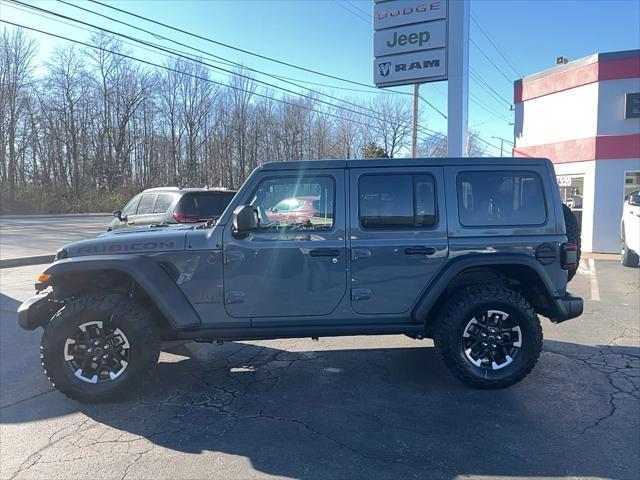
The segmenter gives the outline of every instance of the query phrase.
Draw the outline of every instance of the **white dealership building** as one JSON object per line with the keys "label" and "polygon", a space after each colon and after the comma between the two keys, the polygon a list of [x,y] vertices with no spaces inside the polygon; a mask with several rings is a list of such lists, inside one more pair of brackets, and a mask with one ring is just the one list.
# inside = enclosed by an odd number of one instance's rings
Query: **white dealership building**
{"label": "white dealership building", "polygon": [[567,62],[515,82],[515,139],[514,156],[545,157],[553,160],[563,201],[569,205],[580,219],[582,227],[582,247],[584,251],[611,253],[620,251],[620,223],[624,195],[640,188],[640,50],[633,50],[595,54],[578,60]]}

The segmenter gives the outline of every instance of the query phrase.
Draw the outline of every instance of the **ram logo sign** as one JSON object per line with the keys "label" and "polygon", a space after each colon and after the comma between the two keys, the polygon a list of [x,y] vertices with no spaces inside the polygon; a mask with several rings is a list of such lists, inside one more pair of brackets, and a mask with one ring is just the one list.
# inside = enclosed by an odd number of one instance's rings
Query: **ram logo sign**
{"label": "ram logo sign", "polygon": [[394,82],[394,84],[403,84],[414,79],[419,78],[442,79],[446,79],[446,59],[444,50],[432,50],[434,51],[416,52],[384,58],[378,60],[386,60],[383,62],[378,61],[374,79],[375,84],[380,84],[384,82]]}

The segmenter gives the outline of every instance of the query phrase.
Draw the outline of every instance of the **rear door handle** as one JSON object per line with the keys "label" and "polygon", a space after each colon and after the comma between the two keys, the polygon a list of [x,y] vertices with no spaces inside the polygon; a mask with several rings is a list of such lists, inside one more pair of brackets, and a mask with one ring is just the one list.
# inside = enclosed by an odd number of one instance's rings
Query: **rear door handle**
{"label": "rear door handle", "polygon": [[409,247],[405,249],[405,254],[408,255],[431,255],[435,254],[436,250],[434,247],[430,247],[419,246],[415,247]]}
{"label": "rear door handle", "polygon": [[336,257],[340,255],[340,250],[336,249],[320,248],[322,249],[314,249],[309,251],[309,255],[313,257]]}

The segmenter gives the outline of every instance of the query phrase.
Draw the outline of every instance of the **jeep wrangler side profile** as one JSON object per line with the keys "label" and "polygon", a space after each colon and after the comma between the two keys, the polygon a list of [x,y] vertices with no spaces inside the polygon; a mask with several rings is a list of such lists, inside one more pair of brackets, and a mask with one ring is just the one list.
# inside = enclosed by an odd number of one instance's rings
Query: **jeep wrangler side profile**
{"label": "jeep wrangler side profile", "polygon": [[531,371],[543,347],[539,313],[558,323],[582,314],[583,300],[566,292],[568,272],[576,270],[578,249],[569,239],[552,163],[544,159],[437,158],[307,161],[268,163],[255,169],[215,224],[113,231],[95,238],[66,245],[36,281],[37,294],[18,307],[19,324],[26,329],[44,328],[41,346],[42,365],[50,381],[65,395],[86,403],[118,399],[133,390],[157,363],[163,340],[216,341],[352,335],[405,334],[416,339],[433,338],[437,349],[452,373],[475,388],[503,388],[518,382]]}

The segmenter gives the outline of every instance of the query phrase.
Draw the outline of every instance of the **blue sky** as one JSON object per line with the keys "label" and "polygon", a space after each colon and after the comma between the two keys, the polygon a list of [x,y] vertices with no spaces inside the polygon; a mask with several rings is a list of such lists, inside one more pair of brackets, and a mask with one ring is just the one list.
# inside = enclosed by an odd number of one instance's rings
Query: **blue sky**
{"label": "blue sky", "polygon": [[[368,84],[372,84],[372,31],[371,20],[372,0],[203,0],[199,1],[155,0],[111,1],[116,6],[238,47],[326,73]],[[599,52],[640,48],[640,0],[471,0],[471,39],[485,52],[470,44],[470,64],[474,71],[502,97],[509,101],[513,98],[512,80],[519,78],[479,29],[478,24],[486,31],[520,74],[528,75],[553,66],[558,55],[573,59]],[[313,86],[333,95],[367,98],[377,95],[373,90],[369,93],[340,90],[357,87],[282,66],[151,25],[86,1],[79,1],[78,5],[145,27],[225,58],[274,74],[332,85],[335,89]],[[496,136],[513,139],[510,108],[473,78],[470,82],[470,123],[486,139],[497,145]],[[0,0],[0,18],[82,40],[88,39],[88,32],[19,10],[4,0]],[[125,33],[160,41],[53,0],[23,0],[29,3]],[[421,95],[446,113],[446,82],[421,86]],[[433,130],[446,131],[446,120],[421,101],[421,125]],[[41,59],[45,59],[53,47],[63,42],[35,34],[41,48]],[[133,54],[155,61],[161,61],[161,57],[129,47]],[[497,65],[499,70],[486,59],[485,54]],[[395,90],[410,91],[410,87],[400,87]]]}

